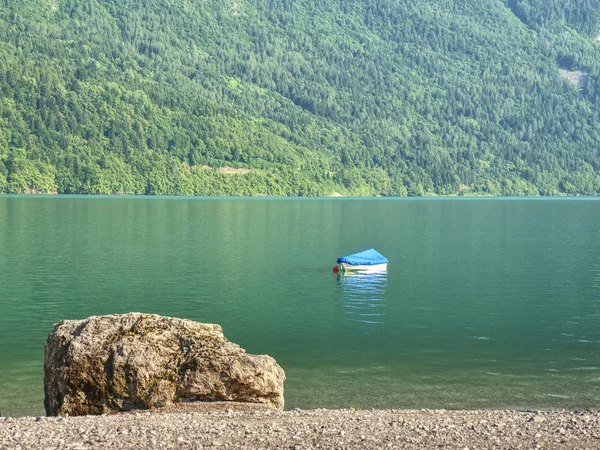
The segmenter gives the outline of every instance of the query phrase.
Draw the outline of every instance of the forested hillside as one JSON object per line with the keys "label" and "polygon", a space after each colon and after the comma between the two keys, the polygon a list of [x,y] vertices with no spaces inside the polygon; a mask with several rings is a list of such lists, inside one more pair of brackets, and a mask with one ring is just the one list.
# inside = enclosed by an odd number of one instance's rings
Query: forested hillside
{"label": "forested hillside", "polygon": [[268,195],[328,195],[335,191],[347,195],[598,195],[600,187],[600,0],[27,0],[0,0],[0,193],[47,192],[95,194]]}

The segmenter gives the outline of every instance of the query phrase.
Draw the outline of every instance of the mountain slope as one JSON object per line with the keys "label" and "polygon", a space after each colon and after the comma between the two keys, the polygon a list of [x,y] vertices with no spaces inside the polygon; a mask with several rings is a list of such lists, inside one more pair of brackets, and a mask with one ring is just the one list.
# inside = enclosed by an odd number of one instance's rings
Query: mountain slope
{"label": "mountain slope", "polygon": [[[597,0],[549,2],[534,0],[412,0],[239,1],[203,0],[33,0],[27,3],[5,0],[0,13],[0,192],[25,192],[238,195],[327,195],[334,191],[352,195],[414,195],[472,193],[502,195],[599,194],[600,145],[598,14]],[[581,73],[579,86],[560,74]],[[232,174],[217,168],[225,166],[248,169]]]}

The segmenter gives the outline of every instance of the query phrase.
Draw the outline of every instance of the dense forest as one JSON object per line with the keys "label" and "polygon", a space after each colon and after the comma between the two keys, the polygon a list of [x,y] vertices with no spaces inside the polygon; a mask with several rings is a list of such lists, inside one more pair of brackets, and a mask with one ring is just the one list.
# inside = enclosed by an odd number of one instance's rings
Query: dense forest
{"label": "dense forest", "polygon": [[48,192],[90,194],[202,195],[275,195],[308,196],[333,194],[370,196],[473,195],[598,195],[600,189],[600,0],[27,0],[0,0],[0,193]]}

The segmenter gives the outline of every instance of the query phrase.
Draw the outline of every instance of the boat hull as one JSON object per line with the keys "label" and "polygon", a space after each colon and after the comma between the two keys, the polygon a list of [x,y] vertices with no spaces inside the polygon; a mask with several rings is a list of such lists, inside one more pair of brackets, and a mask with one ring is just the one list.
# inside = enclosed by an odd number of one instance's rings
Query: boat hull
{"label": "boat hull", "polygon": [[387,271],[387,263],[382,264],[370,265],[353,265],[345,263],[339,263],[339,271],[365,272],[366,273],[383,272]]}

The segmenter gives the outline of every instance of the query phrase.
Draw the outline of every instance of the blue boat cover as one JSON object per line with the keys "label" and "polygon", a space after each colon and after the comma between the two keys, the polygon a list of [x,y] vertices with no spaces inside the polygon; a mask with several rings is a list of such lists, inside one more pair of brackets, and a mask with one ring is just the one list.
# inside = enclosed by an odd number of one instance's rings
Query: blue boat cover
{"label": "blue boat cover", "polygon": [[374,265],[388,263],[388,259],[376,251],[376,250],[372,248],[361,252],[338,258],[336,263],[344,263],[354,265]]}

